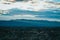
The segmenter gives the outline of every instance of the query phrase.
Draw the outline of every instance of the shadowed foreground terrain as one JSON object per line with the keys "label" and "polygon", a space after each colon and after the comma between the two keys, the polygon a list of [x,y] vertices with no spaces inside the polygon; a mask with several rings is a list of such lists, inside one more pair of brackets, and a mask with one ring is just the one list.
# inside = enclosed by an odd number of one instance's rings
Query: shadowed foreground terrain
{"label": "shadowed foreground terrain", "polygon": [[27,27],[23,28],[19,27],[0,27],[0,40],[60,40],[60,28],[43,28],[31,27]]}

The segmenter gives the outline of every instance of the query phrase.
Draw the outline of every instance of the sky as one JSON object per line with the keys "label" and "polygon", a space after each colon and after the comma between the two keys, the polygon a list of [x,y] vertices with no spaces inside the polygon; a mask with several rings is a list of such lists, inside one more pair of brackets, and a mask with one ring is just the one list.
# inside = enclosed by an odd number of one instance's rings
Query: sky
{"label": "sky", "polygon": [[52,1],[59,2],[60,2],[60,0],[54,0]]}
{"label": "sky", "polygon": [[[26,9],[24,10],[28,10],[31,11],[29,10],[35,11],[39,11],[43,9],[52,9],[49,7],[53,6],[55,9],[55,4],[49,4],[49,5],[44,2],[39,2],[37,6],[33,6],[33,4],[31,7],[30,3],[21,3],[17,2],[19,3],[14,3],[10,5],[2,4],[0,4],[0,9],[5,10],[7,10],[9,13],[10,8],[11,9],[17,8],[21,10],[22,8],[22,10]],[[8,20],[19,19],[23,19],[21,18],[26,19],[30,19],[28,18],[33,19],[35,20],[37,18],[39,20],[50,20],[59,21],[60,23],[60,19],[46,19],[42,18],[44,19],[40,18],[40,19],[35,16],[37,15],[29,15],[25,14],[27,15],[18,15],[8,16],[4,16],[0,15],[0,20]],[[60,0],[45,0],[45,1],[49,1],[60,2]],[[56,7],[58,7],[57,5]],[[37,16],[39,16],[38,14]],[[40,4],[39,5],[39,3],[40,3]],[[20,6],[19,7],[19,5],[20,5]],[[5,14],[5,13],[4,12],[4,14]],[[43,0],[43,1],[44,1],[44,0]]]}
{"label": "sky", "polygon": [[49,1],[60,2],[60,0],[46,0],[44,1]]}
{"label": "sky", "polygon": [[46,0],[49,1],[60,2],[60,0]]}

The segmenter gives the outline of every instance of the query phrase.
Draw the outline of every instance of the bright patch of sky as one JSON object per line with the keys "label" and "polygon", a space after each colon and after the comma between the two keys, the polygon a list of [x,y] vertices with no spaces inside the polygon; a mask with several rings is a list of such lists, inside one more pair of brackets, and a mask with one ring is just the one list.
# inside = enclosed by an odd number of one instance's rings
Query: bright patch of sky
{"label": "bright patch of sky", "polygon": [[56,2],[60,2],[60,0],[40,0],[43,1],[51,1]]}
{"label": "bright patch of sky", "polygon": [[48,0],[51,1],[56,2],[60,2],[60,0]]}
{"label": "bright patch of sky", "polygon": [[60,0],[54,0],[52,1],[59,2],[60,2]]}

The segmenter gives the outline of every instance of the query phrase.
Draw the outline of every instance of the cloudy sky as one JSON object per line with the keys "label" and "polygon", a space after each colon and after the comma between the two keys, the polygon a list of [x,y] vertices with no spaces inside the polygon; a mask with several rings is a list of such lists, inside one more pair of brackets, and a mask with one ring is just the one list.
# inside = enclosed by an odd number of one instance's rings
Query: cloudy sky
{"label": "cloudy sky", "polygon": [[[55,5],[54,4],[47,4],[43,2],[40,2],[40,4],[38,3],[38,5],[37,6],[30,6],[30,3],[15,3],[11,5],[6,5],[6,4],[0,4],[0,9],[2,9],[2,10],[8,10],[8,9],[12,9],[13,8],[23,9],[24,10],[25,9],[25,10],[33,10],[36,11],[36,10],[44,9],[44,8],[47,9],[48,8],[51,9],[50,6],[52,6],[55,7]],[[40,15],[33,15],[32,14],[31,15],[26,13],[26,15],[23,14],[23,15],[12,15],[12,16],[5,16],[5,15],[0,15],[0,20],[11,20],[14,19],[15,20],[15,19],[38,19],[38,20],[55,20],[55,21],[60,21],[60,19],[57,19],[58,18],[60,17],[60,15],[57,16],[55,13],[54,16],[51,17],[58,17],[56,19],[52,19],[52,18],[49,19],[49,18],[46,19],[46,18],[42,18],[40,17],[39,19],[38,17],[35,17]],[[54,1],[54,2],[60,2],[60,0],[46,0],[46,1]],[[47,16],[47,15],[43,14],[44,16]],[[56,12],[55,10],[54,12]],[[14,13],[12,12],[12,14]],[[29,8],[31,8],[29,9]],[[41,8],[39,9],[39,8]],[[44,1],[44,0],[43,0]],[[19,6],[20,5],[20,6]],[[57,7],[57,6],[56,7]],[[52,15],[52,14],[51,14]],[[42,15],[41,16],[42,16]],[[56,16],[55,15],[56,15]]]}
{"label": "cloudy sky", "polygon": [[60,0],[54,0],[52,1],[59,2],[60,2]]}

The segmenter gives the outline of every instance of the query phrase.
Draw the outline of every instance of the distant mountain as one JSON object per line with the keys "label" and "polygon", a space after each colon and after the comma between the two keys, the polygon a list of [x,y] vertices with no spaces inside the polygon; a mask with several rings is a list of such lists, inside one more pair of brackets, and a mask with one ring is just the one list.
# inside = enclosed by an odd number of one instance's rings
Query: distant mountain
{"label": "distant mountain", "polygon": [[17,19],[17,20],[5,21],[0,21],[0,26],[4,26],[11,27],[17,27],[15,26],[20,27],[20,26],[23,27],[41,27],[39,26],[44,27],[59,27],[60,26],[60,22],[56,22],[48,21],[44,20],[46,21],[40,20],[26,20],[22,19],[22,20]]}

